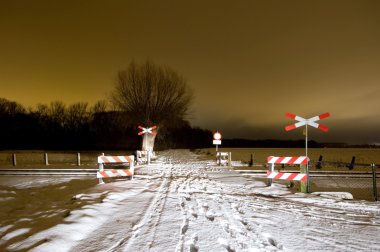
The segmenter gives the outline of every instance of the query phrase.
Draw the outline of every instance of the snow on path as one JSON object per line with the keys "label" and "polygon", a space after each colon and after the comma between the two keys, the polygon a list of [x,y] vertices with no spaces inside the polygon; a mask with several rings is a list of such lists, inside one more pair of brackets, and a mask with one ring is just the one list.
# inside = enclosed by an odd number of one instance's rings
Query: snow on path
{"label": "snow on path", "polygon": [[[378,237],[380,229],[380,203],[360,201],[345,201],[341,199],[321,197],[317,194],[292,194],[282,185],[274,184],[270,187],[251,178],[246,178],[228,168],[215,166],[213,161],[199,160],[197,155],[187,150],[171,150],[162,152],[157,162],[137,170],[138,174],[133,181],[121,181],[97,186],[93,195],[107,194],[103,202],[94,204],[72,212],[63,223],[18,242],[7,248],[11,251],[30,248],[34,251],[104,251],[113,252],[136,251],[173,251],[180,252],[189,251],[193,252],[200,251],[378,251],[380,244]],[[26,230],[20,230],[9,235],[16,235]],[[78,194],[78,198],[92,196]]]}
{"label": "snow on path", "polygon": [[[155,215],[161,219],[153,225],[148,226],[144,232],[159,234],[154,241],[147,241],[143,239],[136,239],[117,251],[160,251],[164,248],[168,251],[274,251],[282,250],[291,251],[306,250],[310,251],[333,250],[369,251],[378,249],[380,243],[376,238],[380,229],[379,205],[375,203],[346,202],[339,199],[329,199],[318,197],[314,195],[296,194],[291,194],[284,188],[278,185],[270,188],[259,182],[250,182],[223,167],[215,167],[212,161],[198,161],[195,155],[178,151],[166,152],[172,161],[172,165],[165,170],[165,193],[160,197],[165,199],[165,203]],[[175,237],[179,240],[175,244]],[[231,181],[231,177],[236,179]]]}

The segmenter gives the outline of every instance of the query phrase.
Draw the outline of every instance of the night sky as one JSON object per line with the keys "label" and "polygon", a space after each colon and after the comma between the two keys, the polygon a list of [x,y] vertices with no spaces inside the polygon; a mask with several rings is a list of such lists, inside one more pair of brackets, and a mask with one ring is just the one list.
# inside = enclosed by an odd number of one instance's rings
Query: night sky
{"label": "night sky", "polygon": [[39,103],[47,104],[53,101],[62,101],[67,104],[87,101],[90,105],[99,100],[107,99],[114,86],[118,71],[126,68],[131,61],[143,62],[149,60],[158,65],[168,66],[186,78],[188,83],[194,89],[195,99],[189,119],[192,125],[220,131],[225,138],[241,137],[253,139],[303,139],[302,128],[287,132],[283,128],[296,121],[284,116],[288,112],[307,118],[330,111],[331,116],[318,122],[329,127],[328,133],[310,127],[309,137],[319,142],[380,143],[380,1],[355,0],[243,1],[173,1],[126,1],[72,0],[58,1],[0,1],[0,97],[34,108]]}

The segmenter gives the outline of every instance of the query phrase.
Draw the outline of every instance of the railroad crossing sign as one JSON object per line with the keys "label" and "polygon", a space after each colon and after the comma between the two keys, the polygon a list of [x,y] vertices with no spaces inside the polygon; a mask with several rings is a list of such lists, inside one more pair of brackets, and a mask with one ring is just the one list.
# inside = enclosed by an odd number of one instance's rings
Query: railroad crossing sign
{"label": "railroad crossing sign", "polygon": [[216,153],[218,150],[218,145],[221,145],[221,141],[222,137],[221,133],[219,133],[218,131],[214,133],[213,136],[213,144],[216,145]]}
{"label": "railroad crossing sign", "polygon": [[157,126],[155,125],[149,128],[145,128],[141,126],[139,126],[137,127],[143,131],[141,131],[137,134],[139,135],[146,134],[149,134],[156,135],[157,133],[153,131],[153,130],[157,128]]}
{"label": "railroad crossing sign", "polygon": [[328,112],[311,118],[307,119],[301,117],[287,112],[285,115],[286,116],[292,119],[294,119],[298,121],[299,122],[285,127],[285,130],[288,131],[292,130],[299,127],[306,125],[306,124],[319,129],[326,132],[329,130],[328,127],[325,126],[321,124],[315,123],[317,121],[325,118],[330,116],[330,114]]}
{"label": "railroad crossing sign", "polygon": [[[304,118],[288,112],[284,115],[292,119],[294,119],[298,121],[297,123],[286,126],[285,128],[286,132],[305,125],[305,134],[304,132],[305,138],[305,156],[308,157],[308,130],[307,126],[309,125],[311,126],[319,129],[326,132],[328,131],[328,127],[325,126],[321,124],[316,123],[316,121],[323,119],[330,116],[331,115],[327,112],[311,118],[307,119]],[[309,166],[307,161],[306,166],[307,181],[306,188],[306,192],[310,192],[309,175]]]}
{"label": "railroad crossing sign", "polygon": [[221,132],[220,134],[218,131],[214,133],[213,136],[214,140],[221,140],[222,138]]}

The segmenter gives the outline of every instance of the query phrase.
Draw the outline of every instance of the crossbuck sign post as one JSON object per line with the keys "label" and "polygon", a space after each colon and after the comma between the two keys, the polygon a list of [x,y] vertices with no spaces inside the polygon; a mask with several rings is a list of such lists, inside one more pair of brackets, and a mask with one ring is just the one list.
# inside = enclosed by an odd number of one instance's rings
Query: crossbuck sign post
{"label": "crossbuck sign post", "polygon": [[[150,134],[154,136],[158,135],[157,134],[157,132],[152,131],[158,127],[155,125],[149,128],[145,128],[141,126],[138,126],[139,130],[140,129],[142,130],[137,134],[140,135],[144,135],[143,141],[145,142],[145,150],[142,148],[143,151],[147,151],[147,162],[149,165],[150,161],[150,156],[153,151],[153,145],[152,148],[149,148],[148,145],[149,141],[148,140],[148,135]],[[143,146],[144,148],[144,143]]]}
{"label": "crossbuck sign post", "polygon": [[[330,116],[328,112],[311,118],[307,119],[301,117],[287,112],[285,115],[286,116],[299,122],[286,126],[285,128],[286,132],[305,125],[305,149],[306,157],[308,157],[308,130],[307,126],[309,125],[311,126],[319,129],[326,132],[328,131],[328,127],[325,126],[321,124],[316,123],[316,121],[323,119]],[[307,192],[311,191],[309,190],[309,185],[310,187],[309,180],[309,168],[308,161],[306,165],[307,181]]]}
{"label": "crossbuck sign post", "polygon": [[221,133],[219,133],[218,131],[214,133],[213,136],[213,144],[216,145],[216,154],[218,151],[218,145],[221,145],[221,141],[222,137]]}
{"label": "crossbuck sign post", "polygon": [[157,128],[157,126],[153,126],[149,128],[145,128],[141,126],[139,126],[137,127],[143,131],[141,131],[137,134],[139,135],[146,134],[150,134],[155,135],[158,133],[152,131]]}

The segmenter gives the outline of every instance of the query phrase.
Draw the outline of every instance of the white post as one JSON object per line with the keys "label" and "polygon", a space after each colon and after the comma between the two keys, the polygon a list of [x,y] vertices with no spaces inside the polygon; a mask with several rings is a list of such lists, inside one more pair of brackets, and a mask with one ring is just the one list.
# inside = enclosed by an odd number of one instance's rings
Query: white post
{"label": "white post", "polygon": [[17,160],[16,155],[14,152],[12,155],[12,162],[13,166],[16,166],[17,164]]}
{"label": "white post", "polygon": [[[269,166],[270,172],[274,172],[274,163],[270,163],[270,168]],[[268,179],[268,186],[271,186],[272,184],[273,179]]]}
{"label": "white post", "polygon": [[131,156],[129,157],[133,160],[130,162],[130,170],[132,174],[131,179],[132,181],[134,174],[134,156]]}
{"label": "white post", "polygon": [[77,166],[80,166],[81,165],[80,158],[80,154],[78,151],[77,156]]}
{"label": "white post", "polygon": [[151,152],[149,149],[147,152],[147,164],[150,164],[151,160]]}
{"label": "white post", "polygon": [[[307,159],[308,157],[308,125],[306,122],[305,129],[305,152]],[[306,184],[306,192],[309,193],[310,191],[309,173],[309,161],[307,161],[306,168],[307,181]]]}
{"label": "white post", "polygon": [[45,153],[44,154],[45,165],[48,166],[49,165],[48,160],[48,155],[49,154]]}
{"label": "white post", "polygon": [[[99,169],[99,171],[103,171],[104,169],[104,164],[103,163],[99,163],[98,165]],[[104,182],[102,178],[99,178],[99,184],[104,184]],[[102,156],[104,156],[104,153],[102,153]]]}

